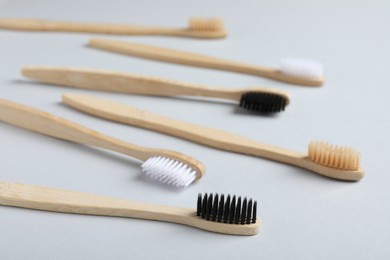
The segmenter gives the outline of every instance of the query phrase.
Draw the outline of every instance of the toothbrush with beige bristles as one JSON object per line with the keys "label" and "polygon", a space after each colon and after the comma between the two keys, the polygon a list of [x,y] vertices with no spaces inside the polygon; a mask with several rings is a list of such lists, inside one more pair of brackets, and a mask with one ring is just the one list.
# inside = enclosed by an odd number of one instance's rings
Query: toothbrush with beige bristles
{"label": "toothbrush with beige bristles", "polygon": [[196,180],[200,179],[204,175],[205,167],[200,161],[187,155],[174,151],[145,147],[123,141],[88,128],[65,119],[43,111],[7,100],[0,99],[0,121],[12,125],[45,135],[76,143],[98,147],[123,154],[137,159],[143,162],[141,166],[142,172],[153,179],[163,183],[179,187],[186,187]]}
{"label": "toothbrush with beige bristles", "polygon": [[259,76],[293,84],[309,86],[320,86],[324,84],[323,69],[323,65],[319,62],[296,58],[285,58],[280,60],[280,67],[276,68],[247,64],[220,58],[213,57],[192,52],[189,52],[166,48],[124,41],[105,39],[90,39],[89,44],[91,47],[122,54],[154,60],[157,60],[172,63],[215,69],[219,70],[230,71]]}
{"label": "toothbrush with beige bristles", "polygon": [[254,112],[267,113],[274,113],[283,111],[290,101],[290,97],[288,93],[276,89],[261,87],[231,89],[194,84],[153,77],[111,71],[65,67],[34,66],[27,66],[22,69],[22,73],[25,77],[34,79],[41,82],[71,87],[94,90],[145,95],[166,96],[177,96],[182,95],[189,96],[221,98],[236,101],[240,107]]}
{"label": "toothbrush with beige bristles", "polygon": [[124,35],[148,35],[171,36],[177,36],[199,38],[224,38],[227,34],[222,18],[209,18],[193,17],[189,19],[188,27],[180,28],[157,27],[136,25],[120,24],[91,23],[81,22],[70,22],[35,19],[9,18],[0,18],[0,29],[31,31],[58,32],[73,32]]}
{"label": "toothbrush with beige bristles", "polygon": [[308,152],[306,153],[290,150],[261,142],[231,133],[224,131],[182,121],[158,115],[123,104],[108,100],[91,96],[76,94],[65,94],[63,97],[63,102],[71,107],[83,112],[112,121],[140,127],[167,134],[219,149],[268,159],[292,165],[306,169],[321,175],[336,179],[354,181],[360,180],[365,175],[361,165],[360,153],[356,150],[348,147],[334,146],[324,142],[312,141],[308,146]]}

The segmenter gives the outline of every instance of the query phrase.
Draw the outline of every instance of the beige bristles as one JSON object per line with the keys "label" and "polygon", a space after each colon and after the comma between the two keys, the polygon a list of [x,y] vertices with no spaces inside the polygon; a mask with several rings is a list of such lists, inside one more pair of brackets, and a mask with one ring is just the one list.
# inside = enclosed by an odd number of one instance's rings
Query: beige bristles
{"label": "beige bristles", "polygon": [[313,141],[309,143],[308,154],[308,158],[314,162],[322,165],[334,168],[345,170],[350,170],[352,171],[360,169],[360,165],[361,157],[360,152],[350,147],[335,146],[321,141]]}
{"label": "beige bristles", "polygon": [[224,23],[223,19],[219,18],[208,18],[194,17],[189,19],[189,28],[190,30],[201,31],[211,31],[209,32],[216,31],[224,31],[225,29]]}

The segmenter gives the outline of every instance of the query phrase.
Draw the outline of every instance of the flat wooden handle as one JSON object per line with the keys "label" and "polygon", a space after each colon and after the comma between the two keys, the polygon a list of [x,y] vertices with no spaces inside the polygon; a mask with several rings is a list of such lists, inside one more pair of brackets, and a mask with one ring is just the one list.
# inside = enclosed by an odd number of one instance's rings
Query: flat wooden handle
{"label": "flat wooden handle", "polygon": [[91,145],[107,149],[125,154],[143,160],[149,157],[145,148],[116,139],[72,122],[43,111],[15,103],[4,99],[0,99],[0,120],[9,124],[13,125],[32,131],[65,140],[77,143]]}
{"label": "flat wooden handle", "polygon": [[125,217],[159,220],[164,220],[166,221],[173,220],[172,216],[178,217],[186,215],[184,213],[193,212],[193,210],[184,209],[155,205],[146,204],[120,199],[80,192],[45,187],[5,182],[0,182],[0,204],[3,205],[50,211],[69,213],[110,216]]}
{"label": "flat wooden handle", "polygon": [[153,27],[141,26],[118,24],[87,23],[79,22],[68,22],[56,21],[33,19],[4,18],[3,18],[0,18],[0,29],[22,30],[43,31],[73,32],[95,33],[108,34],[128,35],[135,34],[139,35],[146,34],[164,34],[173,33],[178,30],[173,29]]}
{"label": "flat wooden handle", "polygon": [[[242,94],[247,90],[226,89],[216,88],[208,86],[192,84],[188,83],[159,78],[110,71],[64,67],[29,66],[22,69],[22,74],[26,77],[41,81],[47,83],[92,90],[106,91],[124,93],[150,95],[170,96],[181,95],[203,96],[223,98],[235,100],[239,100]],[[263,91],[271,91],[264,89]]]}
{"label": "flat wooden handle", "polygon": [[255,141],[235,134],[190,123],[165,117],[119,103],[91,96],[75,94],[65,94],[62,99],[66,104],[81,111],[110,120],[149,129],[175,136],[220,149],[245,154],[254,155],[295,165],[300,164],[300,159],[304,158],[305,154],[300,153]]}
{"label": "flat wooden handle", "polygon": [[96,48],[130,55],[155,60],[159,60],[174,63],[189,65],[208,68],[246,73],[262,76],[268,76],[276,72],[276,70],[268,68],[244,64],[199,54],[152,46],[127,42],[103,39],[92,39],[88,42],[90,46]]}

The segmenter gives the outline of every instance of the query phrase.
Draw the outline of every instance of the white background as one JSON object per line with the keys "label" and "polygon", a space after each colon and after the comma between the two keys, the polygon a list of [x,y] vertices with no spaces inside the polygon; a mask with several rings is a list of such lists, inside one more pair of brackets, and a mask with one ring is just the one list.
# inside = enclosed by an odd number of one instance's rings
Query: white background
{"label": "white background", "polygon": [[[388,1],[190,1],[115,0],[111,1],[81,0],[77,1],[21,0],[0,0],[0,16],[96,22],[129,23],[150,25],[185,26],[189,16],[222,16],[231,34],[224,40],[201,40],[155,37],[118,36],[114,38],[198,52],[254,64],[277,66],[280,58],[286,56],[309,58],[322,61],[325,67],[326,84],[321,88],[300,87],[246,75],[161,63],[95,50],[86,46],[91,34],[45,33],[0,31],[0,97],[45,110],[124,140],[147,146],[174,149],[191,155],[203,161],[207,167],[206,177],[184,190],[175,190],[150,181],[141,175],[138,162],[120,155],[50,138],[0,123],[0,180],[82,191],[157,204],[196,208],[197,192],[215,192],[242,195],[257,199],[263,224],[261,231],[257,236],[245,237],[216,234],[180,225],[140,220],[62,214],[5,207],[0,207],[0,259],[132,259],[136,258],[165,259],[390,259],[389,154],[389,81],[390,5]],[[257,158],[220,151],[161,134],[94,118],[61,105],[61,93],[74,92],[105,97],[160,114],[234,132],[251,138],[298,151],[306,151],[309,141],[319,139],[342,145],[350,145],[361,151],[366,177],[355,183],[336,181],[293,167]],[[164,98],[93,92],[33,83],[21,77],[20,68],[25,65],[62,65],[115,70],[162,77],[183,81],[228,87],[265,86],[278,87],[292,94],[292,103],[284,112],[272,118],[244,113],[230,102],[209,102],[183,98]]]}

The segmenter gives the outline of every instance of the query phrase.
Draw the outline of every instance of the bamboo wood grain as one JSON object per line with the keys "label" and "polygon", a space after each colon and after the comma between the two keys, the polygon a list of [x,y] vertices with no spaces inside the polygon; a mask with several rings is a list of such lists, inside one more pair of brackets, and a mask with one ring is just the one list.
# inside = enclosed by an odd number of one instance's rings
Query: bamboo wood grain
{"label": "bamboo wood grain", "polygon": [[282,95],[287,99],[287,104],[289,103],[290,97],[288,93],[277,89],[256,87],[257,88],[225,89],[221,88],[175,81],[161,78],[109,71],[92,69],[86,69],[67,67],[35,66],[27,66],[22,69],[23,76],[47,83],[71,87],[94,90],[124,93],[148,95],[171,96],[180,95],[199,96],[221,98],[228,99],[236,101],[240,101],[242,95],[248,92],[258,92]]}
{"label": "bamboo wood grain", "polygon": [[208,221],[196,216],[196,210],[192,209],[155,205],[131,201],[104,196],[80,192],[44,187],[6,182],[0,182],[0,205],[18,207],[56,212],[81,214],[133,218],[151,220],[156,220],[181,224],[219,233],[239,235],[254,235],[259,232],[260,224],[260,220],[253,224],[246,225],[232,224],[227,224]]}
{"label": "bamboo wood grain", "polygon": [[150,148],[141,146],[123,141],[88,128],[46,112],[3,99],[0,99],[0,121],[22,128],[35,132],[57,138],[77,143],[94,146],[102,148],[127,155],[134,158],[144,161],[153,156],[160,156],[169,157],[186,163],[197,171],[197,179],[201,178],[204,174],[205,169],[202,163],[194,158],[174,151]]}
{"label": "bamboo wood grain", "polygon": [[227,31],[223,29],[219,30],[196,30],[189,28],[169,28],[161,27],[145,26],[122,24],[89,23],[81,22],[72,22],[54,21],[38,19],[5,18],[0,18],[0,29],[34,31],[57,32],[68,32],[91,33],[105,34],[124,35],[148,35],[171,36],[191,37],[198,38],[223,38],[227,36]]}
{"label": "bamboo wood grain", "polygon": [[294,84],[309,86],[321,86],[323,83],[323,79],[318,80],[295,77],[284,74],[278,69],[252,65],[241,63],[224,59],[188,52],[142,44],[126,42],[122,41],[105,39],[90,39],[89,46],[100,49],[113,52],[149,59],[200,67],[237,72],[241,73],[254,75]]}
{"label": "bamboo wood grain", "polygon": [[119,103],[91,96],[75,94],[66,94],[62,96],[64,103],[76,109],[89,114],[109,120],[152,130],[185,139],[208,146],[228,151],[260,157],[300,167],[331,178],[354,181],[359,180],[364,176],[364,171],[361,169],[354,171],[336,169],[318,164],[308,159],[307,153],[298,152],[271,145],[231,133],[224,131],[182,121],[158,115]]}

